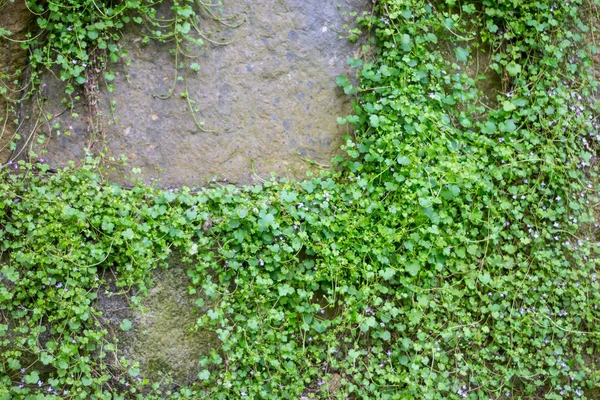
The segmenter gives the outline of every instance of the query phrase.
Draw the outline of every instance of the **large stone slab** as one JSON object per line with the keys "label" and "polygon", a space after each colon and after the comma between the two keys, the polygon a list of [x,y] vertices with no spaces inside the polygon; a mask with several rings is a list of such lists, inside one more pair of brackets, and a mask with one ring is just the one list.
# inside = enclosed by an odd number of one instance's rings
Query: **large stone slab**
{"label": "large stone slab", "polygon": [[[235,29],[213,22],[205,22],[208,29],[221,31],[210,35],[215,40],[225,39],[229,44],[218,46],[212,45],[204,50],[189,49],[194,58],[178,60],[187,64],[195,62],[200,66],[200,71],[180,71],[181,80],[177,80],[171,98],[164,100],[156,96],[168,94],[175,78],[174,57],[169,52],[171,44],[143,43],[141,33],[132,28],[125,32],[122,45],[128,54],[128,62],[109,66],[115,73],[114,92],[109,93],[102,87],[100,106],[103,131],[114,156],[125,155],[130,159],[129,168],[140,168],[144,179],[162,178],[162,185],[197,185],[216,177],[240,184],[257,183],[257,175],[268,178],[270,173],[301,179],[308,167],[305,157],[325,165],[337,151],[348,128],[337,124],[336,118],[351,112],[349,101],[334,81],[338,75],[348,73],[347,58],[357,54],[359,46],[338,37],[345,32],[344,25],[355,19],[345,12],[358,11],[369,2],[362,0],[326,2],[319,0],[245,0],[224,2],[224,14],[244,23]],[[82,157],[90,140],[82,107],[74,108],[79,118],[73,118],[60,101],[64,96],[61,85],[48,76],[41,86],[47,112],[59,116],[41,125],[40,132],[53,131],[53,136],[43,144],[33,146],[37,154],[44,147],[48,153],[42,157],[57,165]],[[204,128],[218,133],[204,132],[195,124],[186,100],[181,94],[186,92],[195,103],[197,120],[204,121]],[[56,136],[52,126],[58,122],[61,131],[70,130],[71,136]],[[115,112],[109,108],[112,100]]]}
{"label": "large stone slab", "polygon": [[[186,272],[190,265],[181,261],[180,256],[171,256],[169,260],[169,269],[157,269],[153,275],[154,285],[148,290],[148,295],[142,297],[141,307],[130,307],[128,295],[119,292],[112,283],[101,289],[94,307],[103,313],[101,320],[109,333],[109,339],[117,345],[116,357],[132,362],[138,362],[142,376],[158,382],[163,377],[168,377],[174,381],[175,385],[188,385],[197,379],[197,373],[201,370],[199,362],[202,356],[208,356],[212,349],[218,349],[218,339],[213,332],[195,329],[196,321],[206,310],[207,306],[197,307],[196,300],[202,296],[187,294],[190,282]],[[132,329],[125,331],[120,328],[121,322],[126,319],[132,322]],[[115,353],[110,355],[109,362],[114,362]]]}

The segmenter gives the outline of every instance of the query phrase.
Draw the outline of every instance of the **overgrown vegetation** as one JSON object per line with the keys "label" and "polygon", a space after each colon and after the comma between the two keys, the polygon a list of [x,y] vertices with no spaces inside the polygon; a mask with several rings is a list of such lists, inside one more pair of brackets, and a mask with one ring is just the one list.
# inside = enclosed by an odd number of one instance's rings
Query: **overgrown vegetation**
{"label": "overgrown vegetation", "polygon": [[[140,185],[126,191],[103,180],[96,160],[89,158],[85,167],[46,174],[47,165],[22,163],[1,171],[0,234],[2,256],[0,306],[3,317],[0,398],[125,398],[165,396],[176,398],[410,398],[439,399],[464,398],[595,398],[600,385],[598,252],[595,212],[599,202],[596,170],[598,131],[592,54],[596,49],[588,44],[596,5],[582,3],[490,1],[429,3],[419,0],[382,0],[360,19],[360,26],[371,33],[377,52],[373,59],[349,61],[360,71],[358,87],[345,77],[337,80],[347,93],[356,93],[355,114],[339,120],[354,125],[357,137],[347,139],[344,158],[337,158],[338,171],[300,182],[274,181],[245,189],[231,186],[166,191]],[[199,307],[206,301],[210,310],[198,320],[198,329],[213,329],[221,346],[200,362],[203,367],[194,386],[172,389],[144,380],[135,364],[113,362],[114,346],[94,307],[102,271],[115,270],[121,287],[145,289],[150,273],[174,250],[192,260],[190,292],[197,294]],[[502,89],[490,102],[478,87],[495,75]],[[491,52],[490,71],[477,71],[476,62],[484,52]]]}
{"label": "overgrown vegetation", "polygon": [[[167,14],[157,16],[157,7],[163,1],[137,0],[118,1],[106,0],[61,0],[57,1],[35,0],[27,0],[27,7],[35,17],[35,24],[38,30],[30,34],[23,44],[30,52],[29,67],[32,74],[30,78],[33,89],[39,83],[40,73],[46,70],[57,71],[61,80],[70,81],[75,84],[84,84],[89,80],[87,75],[102,67],[107,60],[116,62],[127,53],[119,47],[120,30],[132,22],[146,28],[143,41],[148,43],[151,39],[174,42],[173,54],[182,54],[190,44],[200,46],[204,44],[205,33],[202,29],[199,19],[199,10],[217,18],[213,9],[220,4],[212,4],[197,0],[174,0]],[[108,71],[104,77],[110,82],[115,77]],[[0,30],[0,35],[10,37],[10,31]],[[66,92],[72,93],[75,89],[71,84]],[[96,60],[97,55],[101,55],[100,59]]]}
{"label": "overgrown vegetation", "polygon": [[[119,45],[122,29],[129,25],[135,25],[141,34],[143,45],[152,40],[170,44],[174,62],[174,79],[169,92],[155,96],[164,99],[171,97],[178,81],[187,79],[181,70],[188,69],[198,71],[200,67],[195,59],[198,55],[193,53],[194,48],[204,48],[206,43],[223,44],[223,39],[211,39],[212,33],[203,28],[201,15],[230,27],[235,27],[243,23],[243,19],[221,17],[221,1],[207,2],[200,0],[173,0],[166,4],[161,0],[128,0],[124,1],[102,0],[28,0],[24,2],[31,13],[33,29],[20,44],[29,54],[25,83],[22,89],[23,94],[28,97],[38,92],[43,76],[49,72],[66,83],[64,103],[72,114],[77,116],[73,107],[82,94],[88,121],[88,131],[100,133],[101,127],[97,125],[98,84],[104,82],[109,91],[114,90],[115,73],[109,68],[110,64],[127,59],[127,51]],[[198,120],[195,114],[198,110],[186,89],[181,95],[187,102],[192,116],[198,128],[205,131],[204,122]],[[0,28],[0,38],[11,40],[11,32]],[[0,85],[0,95],[7,95],[6,85]],[[15,150],[16,144],[11,142],[11,149]],[[83,89],[80,93],[75,91],[79,87]],[[10,99],[14,103],[20,100]],[[17,135],[17,141],[23,135]]]}

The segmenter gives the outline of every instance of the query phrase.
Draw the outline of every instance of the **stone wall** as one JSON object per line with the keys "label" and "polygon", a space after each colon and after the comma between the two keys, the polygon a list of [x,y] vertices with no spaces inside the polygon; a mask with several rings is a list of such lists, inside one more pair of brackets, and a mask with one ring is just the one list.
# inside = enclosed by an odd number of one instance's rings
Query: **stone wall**
{"label": "stone wall", "polygon": [[13,102],[21,97],[20,86],[24,69],[26,65],[27,52],[21,48],[21,44],[13,40],[23,40],[28,30],[31,15],[27,9],[23,0],[17,0],[13,2],[6,0],[0,0],[0,28],[11,31],[13,33],[8,39],[0,37],[0,88],[5,87],[8,92],[4,95],[0,95],[0,164],[5,163],[8,159],[11,153],[9,145],[17,127],[15,123],[17,105]]}
{"label": "stone wall", "polygon": [[[120,42],[127,54],[126,61],[107,66],[115,75],[113,93],[107,92],[104,82],[100,83],[99,111],[104,141],[90,136],[83,109],[76,107],[77,119],[65,111],[61,99],[65,97],[62,84],[49,73],[43,80],[41,90],[47,114],[58,115],[51,124],[44,122],[37,133],[49,138],[43,146],[37,146],[36,153],[57,166],[82,158],[91,142],[96,142],[94,151],[106,144],[116,159],[123,155],[129,158],[129,168],[141,168],[141,177],[147,182],[161,178],[163,186],[198,185],[215,178],[239,184],[255,183],[273,174],[302,179],[310,165],[306,158],[326,165],[339,149],[348,127],[337,125],[337,117],[351,113],[350,100],[335,83],[337,75],[351,73],[346,59],[357,55],[360,46],[339,38],[345,33],[344,25],[355,20],[345,12],[359,10],[369,2],[362,0],[348,0],[341,2],[324,2],[320,0],[241,0],[224,2],[223,16],[232,18],[232,22],[243,22],[239,27],[231,28],[205,17],[204,28],[213,32],[208,38],[226,45],[207,44],[202,50],[193,46],[185,51],[193,58],[179,58],[178,62],[199,64],[198,72],[188,69],[176,71],[171,43],[145,43],[138,26],[129,26]],[[195,118],[204,123],[201,130],[196,124],[185,95],[186,91],[193,104]],[[59,122],[62,135],[58,136],[50,127]],[[162,13],[169,14],[169,1],[163,4]],[[32,131],[35,118],[23,131]],[[169,99],[160,99],[172,90]]]}

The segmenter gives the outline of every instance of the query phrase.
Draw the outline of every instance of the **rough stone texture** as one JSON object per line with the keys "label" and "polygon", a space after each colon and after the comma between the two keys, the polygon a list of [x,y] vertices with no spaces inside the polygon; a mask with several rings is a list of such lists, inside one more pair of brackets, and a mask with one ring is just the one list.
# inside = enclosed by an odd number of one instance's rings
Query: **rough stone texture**
{"label": "rough stone texture", "polygon": [[[126,295],[120,294],[109,294],[115,292],[115,288],[100,291],[95,307],[104,313],[103,322],[118,344],[118,356],[131,361],[139,361],[142,376],[159,380],[160,375],[169,374],[175,385],[187,385],[195,380],[200,369],[199,360],[204,355],[208,355],[212,349],[217,347],[217,339],[213,333],[205,331],[192,331],[197,319],[205,310],[195,306],[196,297],[189,295],[187,291],[189,280],[186,274],[189,266],[181,262],[177,257],[173,256],[168,260],[169,268],[156,270],[153,277],[154,286],[149,289],[148,296],[143,297],[141,310],[130,307]],[[134,327],[126,332],[119,327],[123,319],[129,319]]]}
{"label": "rough stone texture", "polygon": [[[231,43],[223,46],[212,46],[204,51],[190,50],[199,57],[185,61],[200,64],[200,72],[187,71],[188,93],[199,109],[196,115],[207,130],[217,130],[218,134],[201,131],[194,122],[186,101],[180,94],[186,91],[184,81],[178,81],[172,97],[164,101],[154,96],[168,94],[174,79],[174,58],[169,52],[171,45],[155,43],[143,44],[141,34],[132,28],[125,32],[122,43],[128,54],[129,64],[110,65],[116,74],[113,94],[102,88],[100,109],[106,141],[115,156],[123,154],[130,158],[129,167],[140,167],[145,181],[162,177],[162,185],[194,185],[204,183],[214,177],[240,184],[256,183],[257,175],[268,178],[272,171],[280,176],[303,178],[307,169],[305,157],[325,165],[337,151],[348,128],[337,124],[336,118],[352,111],[348,99],[334,81],[338,75],[350,73],[347,61],[360,47],[338,37],[344,33],[343,25],[354,20],[344,11],[358,11],[367,4],[367,0],[348,0],[329,2],[318,0],[242,0],[225,2],[224,15],[247,20],[240,27],[232,28],[206,21],[207,28],[222,30],[210,36],[216,40],[223,38]],[[48,153],[42,157],[60,167],[68,160],[81,158],[90,139],[82,109],[76,109],[80,118],[72,118],[67,111],[51,123],[61,122],[62,131],[69,129],[73,135],[52,137],[44,146]],[[65,107],[59,102],[63,96],[59,84],[47,78],[42,86],[43,96],[47,97],[46,107],[51,114],[59,114]],[[115,102],[114,115],[109,108],[111,99]],[[51,124],[45,124],[42,129],[48,131]],[[168,3],[162,10],[168,12]]]}
{"label": "rough stone texture", "polygon": [[[26,65],[26,51],[21,48],[20,43],[0,38],[0,88],[7,88],[8,92],[4,95],[0,95],[0,165],[7,161],[11,153],[9,145],[17,128],[14,123],[15,113],[13,100],[20,99],[19,84],[14,82],[20,80],[21,75],[18,71],[23,71]],[[24,1],[9,2],[5,0],[0,0],[0,28],[11,31],[10,39],[17,40],[22,40],[27,32],[31,15],[27,9]]]}

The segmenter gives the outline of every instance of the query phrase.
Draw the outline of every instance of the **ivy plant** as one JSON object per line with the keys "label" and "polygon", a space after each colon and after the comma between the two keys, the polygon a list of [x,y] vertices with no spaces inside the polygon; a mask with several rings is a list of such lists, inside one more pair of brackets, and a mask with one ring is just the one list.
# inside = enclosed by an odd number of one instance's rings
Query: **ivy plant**
{"label": "ivy plant", "polygon": [[[47,165],[22,161],[0,170],[0,228],[1,275],[0,298],[0,398],[175,398],[262,398],[497,399],[501,398],[546,399],[597,398],[599,391],[599,248],[596,211],[599,202],[597,169],[598,115],[592,99],[598,83],[594,75],[593,5],[581,1],[553,2],[381,0],[359,18],[359,29],[368,33],[373,53],[350,61],[358,77],[339,77],[337,82],[354,101],[353,113],[338,120],[354,126],[354,135],[345,138],[344,157],[335,157],[336,169],[299,182],[275,179],[253,187],[218,186],[169,190],[142,185],[127,190],[106,180],[99,160],[89,157],[84,165],[49,174]],[[194,329],[212,331],[220,344],[201,360],[196,382],[183,388],[150,380],[137,361],[114,357],[119,351],[94,302],[107,270],[115,273],[117,286],[144,295],[153,274],[175,250],[190,264],[188,292],[207,308]],[[122,320],[121,331],[132,329],[131,320]]]}

